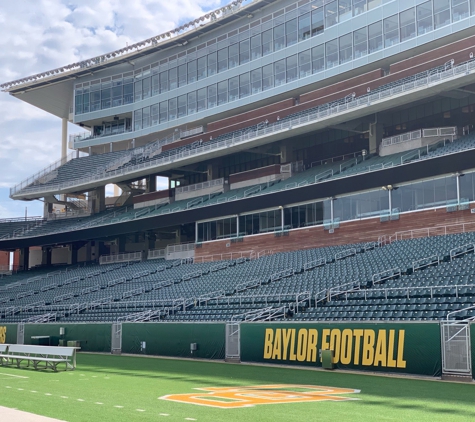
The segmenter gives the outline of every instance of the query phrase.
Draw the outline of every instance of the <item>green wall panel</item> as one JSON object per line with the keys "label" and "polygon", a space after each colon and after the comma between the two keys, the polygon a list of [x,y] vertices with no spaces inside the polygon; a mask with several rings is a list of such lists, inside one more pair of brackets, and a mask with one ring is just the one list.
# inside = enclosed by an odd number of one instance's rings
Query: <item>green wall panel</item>
{"label": "green wall panel", "polygon": [[472,376],[475,380],[475,323],[471,323],[470,325],[470,329],[471,349],[472,369]]}
{"label": "green wall panel", "polygon": [[60,327],[65,327],[65,334],[62,338],[67,341],[71,341],[75,340],[81,342],[81,350],[95,352],[111,352],[111,324],[65,324],[58,323],[56,324],[25,324],[24,344],[33,344],[32,336],[51,336],[50,345],[57,345],[60,338]]}
{"label": "green wall panel", "polygon": [[17,340],[17,324],[4,324],[0,323],[0,344],[16,344]]}
{"label": "green wall panel", "polygon": [[[122,326],[122,352],[127,353],[184,357],[193,357],[211,359],[224,359],[225,353],[225,324],[210,323],[206,324],[178,323],[124,323]],[[190,348],[190,343],[197,343],[197,350],[191,353]],[[141,350],[141,342],[145,342],[146,346],[145,350]]]}
{"label": "green wall panel", "polygon": [[441,375],[441,341],[439,323],[333,323],[329,324],[321,323],[242,323],[241,328],[241,360],[251,362],[321,366],[320,349],[334,350],[334,364],[338,368],[407,373],[435,376]]}

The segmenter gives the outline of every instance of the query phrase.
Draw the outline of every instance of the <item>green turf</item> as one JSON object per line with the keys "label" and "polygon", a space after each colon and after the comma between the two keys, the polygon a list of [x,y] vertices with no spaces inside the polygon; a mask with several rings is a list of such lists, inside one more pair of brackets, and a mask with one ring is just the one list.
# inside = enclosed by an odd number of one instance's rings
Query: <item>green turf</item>
{"label": "green turf", "polygon": [[[77,370],[68,372],[37,371],[13,368],[0,368],[0,405],[70,421],[182,421],[186,420],[247,422],[252,421],[366,421],[402,420],[421,421],[462,421],[475,420],[475,385],[373,376],[366,375],[275,367],[264,367],[206,362],[119,356],[79,354]],[[194,388],[284,384],[319,385],[359,389],[361,394],[346,395],[359,399],[349,401],[275,404],[235,409],[220,409],[160,400],[159,397],[169,394],[192,393]]]}

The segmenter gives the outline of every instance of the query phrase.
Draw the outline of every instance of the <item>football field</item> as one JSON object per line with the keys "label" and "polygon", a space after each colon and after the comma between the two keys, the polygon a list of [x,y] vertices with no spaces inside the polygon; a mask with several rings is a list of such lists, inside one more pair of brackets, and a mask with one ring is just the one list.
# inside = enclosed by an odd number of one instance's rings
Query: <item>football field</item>
{"label": "football field", "polygon": [[227,421],[238,422],[261,421],[383,421],[388,420],[439,421],[462,421],[475,420],[475,385],[416,379],[375,376],[342,372],[263,366],[226,364],[211,362],[124,356],[84,354],[78,354],[77,370],[68,372],[36,371],[32,370],[0,367],[0,405],[68,421],[197,421],[206,422]]}

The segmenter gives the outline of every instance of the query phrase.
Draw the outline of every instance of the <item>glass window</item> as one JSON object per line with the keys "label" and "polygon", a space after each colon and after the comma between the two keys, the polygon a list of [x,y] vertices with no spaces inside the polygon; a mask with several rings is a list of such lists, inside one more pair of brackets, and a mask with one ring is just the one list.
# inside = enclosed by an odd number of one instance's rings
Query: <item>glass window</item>
{"label": "glass window", "polygon": [[298,56],[296,55],[292,55],[286,59],[286,80],[287,82],[291,82],[297,79],[298,79]]}
{"label": "glass window", "polygon": [[250,61],[250,46],[248,38],[247,40],[241,41],[239,45],[239,58],[240,64],[244,64]]}
{"label": "glass window", "polygon": [[334,220],[346,221],[371,217],[379,216],[381,211],[389,209],[389,196],[388,192],[381,189],[379,190],[340,197],[334,200],[333,204],[334,210]]}
{"label": "glass window", "polygon": [[434,14],[434,23],[435,29],[439,28],[446,25],[450,23],[451,19],[450,18],[450,0],[433,0]]}
{"label": "glass window", "polygon": [[112,107],[114,107],[122,105],[122,86],[120,85],[118,86],[113,86],[112,89]]}
{"label": "glass window", "polygon": [[381,0],[368,0],[367,5],[368,10],[370,10],[381,5]]}
{"label": "glass window", "polygon": [[365,27],[354,31],[353,35],[354,41],[354,55],[355,59],[364,56],[368,54],[368,31],[367,27]]}
{"label": "glass window", "polygon": [[452,0],[452,21],[455,22],[459,20],[463,19],[469,16],[469,7],[468,0]]}
{"label": "glass window", "polygon": [[134,82],[134,102],[140,101],[142,98],[142,82],[141,80]]}
{"label": "glass window", "polygon": [[470,13],[472,16],[475,15],[475,0],[470,0]]}
{"label": "glass window", "polygon": [[217,73],[217,52],[212,53],[208,54],[208,77]]}
{"label": "glass window", "polygon": [[428,1],[416,7],[417,13],[417,31],[418,35],[420,35],[433,30],[432,1]]}
{"label": "glass window", "polygon": [[170,69],[169,68],[168,74],[169,72],[169,90],[177,89],[178,84],[177,69],[178,68],[174,67]]}
{"label": "glass window", "polygon": [[175,120],[177,117],[177,98],[173,98],[168,101],[168,112],[169,120]]}
{"label": "glass window", "polygon": [[197,74],[198,80],[200,80],[207,77],[207,57],[205,56],[197,59]]}
{"label": "glass window", "polygon": [[323,6],[311,11],[312,19],[312,31],[311,35],[314,36],[323,33],[324,29],[324,15]]}
{"label": "glass window", "polygon": [[306,50],[300,53],[299,54],[299,77],[302,78],[311,74],[312,73],[311,64],[311,50]]}
{"label": "glass window", "polygon": [[250,38],[251,52],[251,60],[257,59],[257,58],[261,57],[262,53],[261,36],[261,34],[258,34]]}
{"label": "glass window", "polygon": [[271,29],[264,31],[262,34],[262,55],[264,56],[272,52],[273,50],[273,38],[272,29]]}
{"label": "glass window", "polygon": [[274,87],[273,72],[273,64],[265,65],[262,69],[262,89],[265,90]]}
{"label": "glass window", "polygon": [[196,113],[197,109],[197,92],[195,91],[188,93],[187,106],[187,113],[188,115]]}
{"label": "glass window", "polygon": [[475,172],[470,172],[472,173],[467,173],[460,177],[460,196],[461,202],[471,201],[475,201]]}
{"label": "glass window", "polygon": [[145,99],[150,97],[151,95],[151,77],[146,77],[148,78],[144,78],[142,82],[142,98]]}
{"label": "glass window", "polygon": [[370,54],[374,52],[378,51],[383,48],[382,33],[382,29],[381,20],[368,26],[368,46]]}
{"label": "glass window", "polygon": [[327,69],[338,65],[338,39],[335,39],[330,41],[325,44],[325,49],[326,67]]}
{"label": "glass window", "polygon": [[141,110],[136,110],[134,113],[134,129],[135,131],[143,129],[142,128],[142,110],[140,109]]}
{"label": "glass window", "polygon": [[197,110],[198,112],[206,109],[207,107],[207,88],[203,88],[197,91]]}
{"label": "glass window", "polygon": [[353,6],[354,14],[355,16],[365,12],[367,9],[367,0],[353,0]]}
{"label": "glass window", "polygon": [[146,128],[150,126],[150,107],[144,107],[142,110],[142,128]]}
{"label": "glass window", "polygon": [[218,83],[218,105],[224,104],[228,102],[228,81],[223,81]]}
{"label": "glass window", "polygon": [[333,1],[325,5],[325,27],[329,27],[338,23],[338,1]]}
{"label": "glass window", "polygon": [[259,68],[258,69],[252,70],[250,74],[251,90],[252,94],[258,93],[258,92],[262,91],[262,70],[263,69]]}
{"label": "glass window", "polygon": [[340,23],[347,20],[351,18],[352,16],[352,3],[351,5],[352,0],[339,0],[338,9],[339,15],[338,19]]}
{"label": "glass window", "polygon": [[299,17],[299,21],[298,36],[299,41],[304,40],[308,38],[310,38],[311,30],[311,16],[310,12]]}
{"label": "glass window", "polygon": [[129,84],[124,84],[124,104],[129,104],[133,102],[133,90],[134,88],[133,83],[127,83]]}
{"label": "glass window", "polygon": [[159,104],[155,104],[150,107],[150,116],[151,122],[149,123],[153,126],[158,124],[159,122]]}
{"label": "glass window", "polygon": [[415,12],[415,8],[412,8],[400,13],[400,32],[401,42],[412,38],[416,36]]}
{"label": "glass window", "polygon": [[83,98],[82,94],[77,94],[79,90],[76,90],[75,97],[75,114],[80,114],[82,113],[83,105]]}
{"label": "glass window", "polygon": [[352,60],[353,56],[352,38],[352,34],[351,33],[340,37],[339,42],[339,52],[340,64],[347,62]]}
{"label": "glass window", "polygon": [[293,45],[293,44],[297,43],[298,39],[298,24],[297,17],[286,22],[285,26],[286,30],[286,45],[289,46]]}
{"label": "glass window", "polygon": [[218,72],[220,72],[224,71],[228,69],[228,47],[218,50]]}
{"label": "glass window", "polygon": [[239,98],[239,77],[238,76],[231,78],[228,80],[229,84],[229,90],[228,88],[229,94],[229,101],[233,101]]}
{"label": "glass window", "polygon": [[185,64],[183,64],[178,67],[178,86],[183,86],[187,84],[187,65]]}
{"label": "glass window", "polygon": [[160,123],[167,122],[168,120],[168,101],[164,101],[159,104],[159,115]]}
{"label": "glass window", "polygon": [[193,61],[188,62],[187,66],[188,78],[188,83],[192,83],[196,81],[197,79],[197,61],[195,60],[191,60]]}
{"label": "glass window", "polygon": [[286,66],[285,58],[274,63],[275,87],[276,86],[286,83],[286,76],[285,74]]}
{"label": "glass window", "polygon": [[151,81],[152,86],[151,88],[152,94],[150,95],[154,96],[159,94],[159,74],[154,74],[153,76],[152,74]]}
{"label": "glass window", "polygon": [[161,72],[159,76],[160,76],[160,93],[162,93],[168,91],[168,71],[163,71],[165,72]]}
{"label": "glass window", "polygon": [[239,43],[238,45],[237,43],[230,46],[229,47],[229,68],[231,68],[235,67],[239,65]]}
{"label": "glass window", "polygon": [[399,42],[399,30],[398,15],[394,15],[385,19],[384,20],[384,43],[385,47],[389,47]]}
{"label": "glass window", "polygon": [[312,72],[315,73],[319,72],[324,70],[325,62],[325,60],[324,45],[322,44],[313,48],[312,49]]}
{"label": "glass window", "polygon": [[247,97],[250,93],[250,77],[249,73],[245,73],[239,76],[239,97],[242,98]]}
{"label": "glass window", "polygon": [[285,24],[282,24],[275,27],[274,28],[274,38],[273,36],[274,42],[274,51],[277,51],[285,47]]}
{"label": "glass window", "polygon": [[187,95],[185,94],[178,97],[178,118],[185,116],[186,116],[187,112]]}
{"label": "glass window", "polygon": [[218,85],[214,84],[207,87],[208,93],[208,97],[207,95],[208,101],[208,108],[211,108],[216,106],[217,104],[217,86]]}

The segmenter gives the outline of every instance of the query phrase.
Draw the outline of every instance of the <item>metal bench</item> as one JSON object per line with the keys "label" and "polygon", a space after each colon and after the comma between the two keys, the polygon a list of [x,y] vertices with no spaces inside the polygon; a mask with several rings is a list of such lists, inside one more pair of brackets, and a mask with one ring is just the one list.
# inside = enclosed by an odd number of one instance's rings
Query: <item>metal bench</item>
{"label": "metal bench", "polygon": [[42,369],[53,369],[56,373],[59,365],[64,363],[67,369],[74,370],[76,366],[76,347],[70,347],[43,346],[29,345],[17,345],[0,345],[0,361],[3,366],[15,364],[20,369],[22,362],[27,362],[27,368],[32,364],[35,370]]}

